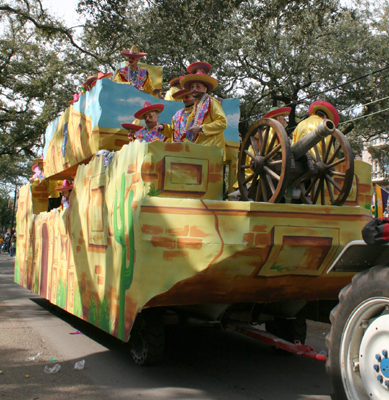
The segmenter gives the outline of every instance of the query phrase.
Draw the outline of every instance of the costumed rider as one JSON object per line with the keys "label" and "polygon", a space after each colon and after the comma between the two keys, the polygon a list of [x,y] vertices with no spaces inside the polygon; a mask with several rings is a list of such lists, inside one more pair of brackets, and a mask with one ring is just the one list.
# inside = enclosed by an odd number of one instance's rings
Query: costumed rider
{"label": "costumed rider", "polygon": [[209,74],[212,68],[212,67],[209,63],[203,62],[197,62],[190,64],[187,68],[188,75],[189,74],[195,74],[198,72],[200,72],[204,74]]}
{"label": "costumed rider", "polygon": [[167,141],[167,137],[162,134],[161,131],[163,129],[163,125],[158,123],[159,118],[159,114],[163,111],[165,105],[161,104],[152,104],[147,101],[144,104],[143,108],[139,110],[134,114],[135,118],[140,120],[144,119],[145,121],[146,127],[142,129],[137,131],[135,134],[136,139],[143,141],[149,142],[160,141],[164,142]]}
{"label": "costumed rider", "polygon": [[34,185],[38,184],[44,179],[43,164],[43,155],[41,158],[35,159],[33,160],[37,163],[32,166],[32,170],[34,173],[29,179],[30,183]]}
{"label": "costumed rider", "polygon": [[[337,111],[334,106],[329,103],[325,101],[314,101],[309,108],[309,117],[299,123],[293,133],[292,145],[305,136],[313,130],[325,119],[330,119],[334,124],[337,128],[339,121],[339,115]],[[321,142],[317,145],[321,156],[323,155]],[[331,138],[331,134],[324,139],[327,146]],[[313,148],[308,151],[316,158],[316,155]]]}
{"label": "costumed rider", "polygon": [[183,101],[185,107],[177,111],[174,115],[172,119],[171,125],[163,124],[163,130],[160,132],[167,136],[169,142],[180,142],[186,139],[186,128],[189,116],[190,116],[193,110],[195,100],[189,90],[183,89],[173,94],[173,98],[178,101]]}
{"label": "costumed rider", "polygon": [[129,141],[130,142],[131,142],[135,141],[136,137],[136,133],[140,130],[144,128],[143,127],[140,123],[139,119],[135,119],[131,124],[129,123],[121,123],[121,126],[126,129],[127,129],[128,133],[127,134]]}
{"label": "costumed rider", "polygon": [[180,82],[185,89],[189,90],[195,101],[194,109],[188,119],[186,130],[186,139],[194,143],[204,145],[216,145],[225,150],[225,144],[224,131],[227,126],[227,120],[220,103],[213,97],[207,93],[212,91],[217,87],[218,81],[214,78],[201,72],[194,74],[190,74],[183,77]]}
{"label": "costumed rider", "polygon": [[71,192],[73,188],[73,185],[66,179],[64,179],[61,187],[57,187],[56,189],[58,192],[62,192],[62,196],[61,205],[64,210],[69,207],[69,200]]}
{"label": "costumed rider", "polygon": [[128,66],[119,69],[116,73],[113,79],[114,82],[130,84],[139,90],[145,91],[151,94],[155,97],[162,98],[160,93],[160,89],[155,89],[148,73],[147,69],[141,68],[138,64],[140,58],[145,56],[148,53],[138,52],[137,46],[132,46],[129,51],[120,51],[127,59]]}
{"label": "costumed rider", "polygon": [[181,77],[176,77],[170,80],[168,84],[172,87],[166,92],[164,99],[166,100],[173,101],[180,101],[173,97],[173,95],[182,89],[180,85],[180,79],[184,76],[179,76]]}

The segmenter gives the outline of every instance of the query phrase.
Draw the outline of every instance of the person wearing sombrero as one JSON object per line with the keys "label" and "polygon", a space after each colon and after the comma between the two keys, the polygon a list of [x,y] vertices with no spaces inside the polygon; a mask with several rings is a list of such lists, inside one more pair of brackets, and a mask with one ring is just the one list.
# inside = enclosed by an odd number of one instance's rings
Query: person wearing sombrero
{"label": "person wearing sombrero", "polygon": [[37,162],[32,166],[32,170],[34,173],[29,179],[29,181],[33,184],[39,184],[44,178],[44,169],[43,167],[44,163],[43,156],[40,158],[38,158],[34,159],[34,162]]}
{"label": "person wearing sombrero", "polygon": [[57,191],[62,193],[62,197],[61,204],[64,210],[65,209],[69,207],[69,199],[73,186],[67,179],[64,179],[61,186],[56,188]]}
{"label": "person wearing sombrero", "polygon": [[182,89],[180,85],[180,79],[184,76],[180,76],[174,78],[169,81],[170,88],[166,93],[164,98],[165,100],[174,101],[181,101],[173,97],[173,95]]}
{"label": "person wearing sombrero", "polygon": [[135,137],[136,132],[142,129],[143,129],[143,127],[140,123],[139,119],[135,119],[131,124],[129,123],[121,123],[121,126],[126,129],[127,129],[128,133],[127,135],[128,135],[129,142],[133,142],[136,138],[136,135]]}
{"label": "person wearing sombrero", "polygon": [[[334,106],[328,102],[319,100],[312,103],[309,109],[309,117],[299,123],[293,133],[292,145],[305,136],[313,130],[325,119],[330,119],[335,125],[337,128],[339,121],[339,116],[338,112]],[[331,139],[331,135],[324,138],[327,145]],[[311,154],[316,157],[314,149],[309,149]],[[318,144],[321,154],[322,152],[321,142]]]}
{"label": "person wearing sombrero", "polygon": [[164,109],[164,104],[152,104],[146,100],[142,109],[138,110],[134,115],[137,119],[141,120],[145,120],[146,127],[137,131],[135,134],[136,139],[147,142],[162,141],[162,142],[167,141],[167,137],[161,133],[163,125],[158,125],[159,115]]}
{"label": "person wearing sombrero", "polygon": [[183,77],[180,81],[182,87],[189,90],[195,101],[194,108],[188,120],[187,126],[186,139],[197,144],[208,145],[216,145],[220,147],[224,150],[225,146],[224,131],[227,126],[227,120],[220,103],[213,97],[208,94],[217,87],[218,81],[214,78],[201,72],[194,74],[190,74]]}
{"label": "person wearing sombrero", "polygon": [[128,65],[119,69],[116,73],[113,79],[114,82],[130,84],[139,90],[145,91],[151,94],[155,97],[161,97],[159,89],[155,89],[150,78],[147,70],[138,66],[139,59],[148,53],[139,52],[136,46],[134,44],[129,51],[121,51],[121,52],[125,58],[126,56]]}
{"label": "person wearing sombrero", "polygon": [[193,109],[195,100],[191,94],[187,89],[183,89],[173,94],[173,98],[177,101],[181,101],[184,103],[185,107],[177,111],[174,115],[172,119],[171,125],[163,124],[163,129],[161,133],[168,137],[170,142],[179,142],[183,141],[186,137],[186,128],[188,119]]}
{"label": "person wearing sombrero", "polygon": [[198,72],[204,73],[205,74],[209,74],[212,68],[212,67],[209,63],[203,62],[194,62],[187,67],[187,72],[190,74],[195,74]]}

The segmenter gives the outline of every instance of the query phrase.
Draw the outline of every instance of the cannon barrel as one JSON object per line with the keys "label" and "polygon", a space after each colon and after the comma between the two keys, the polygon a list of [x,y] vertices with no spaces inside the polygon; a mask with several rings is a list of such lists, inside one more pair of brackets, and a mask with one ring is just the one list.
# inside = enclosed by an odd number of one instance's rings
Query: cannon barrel
{"label": "cannon barrel", "polygon": [[303,137],[291,147],[291,151],[295,160],[297,160],[307,153],[307,152],[317,144],[324,138],[332,134],[335,130],[335,126],[333,122],[329,119],[325,119],[313,130],[309,133]]}

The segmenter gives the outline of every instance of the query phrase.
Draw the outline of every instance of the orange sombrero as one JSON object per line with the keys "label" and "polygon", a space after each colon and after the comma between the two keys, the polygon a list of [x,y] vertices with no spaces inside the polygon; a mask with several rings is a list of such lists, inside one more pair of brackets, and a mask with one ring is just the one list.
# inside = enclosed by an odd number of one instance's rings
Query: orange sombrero
{"label": "orange sombrero", "polygon": [[142,52],[138,52],[137,46],[133,45],[128,52],[127,50],[120,52],[126,57],[142,57],[146,56],[147,53]]}
{"label": "orange sombrero", "polygon": [[211,71],[212,67],[209,63],[203,62],[197,62],[190,64],[187,68],[187,72],[190,74],[194,74],[196,70],[196,69],[200,68],[204,69],[206,74],[207,74]]}
{"label": "orange sombrero", "polygon": [[146,101],[143,106],[143,108],[137,111],[134,115],[134,117],[140,119],[144,119],[144,115],[149,112],[152,111],[162,112],[164,108],[164,105],[160,103],[154,104],[152,104],[148,101]]}
{"label": "orange sombrero", "polygon": [[140,125],[140,123],[139,119],[135,119],[131,124],[129,123],[121,123],[121,126],[126,129],[129,130],[135,130],[137,131],[144,128]]}
{"label": "orange sombrero", "polygon": [[185,75],[180,81],[181,86],[189,91],[191,83],[196,82],[200,82],[206,85],[208,90],[208,92],[213,90],[217,87],[218,83],[218,81],[214,78],[206,74],[199,72],[195,74],[193,74]]}
{"label": "orange sombrero", "polygon": [[290,114],[291,110],[291,108],[289,107],[283,107],[279,108],[275,108],[266,113],[261,117],[264,118],[274,118],[278,116],[286,116]]}
{"label": "orange sombrero", "polygon": [[186,89],[182,89],[172,95],[172,97],[176,100],[181,100],[183,99],[185,95],[190,94],[190,91]]}
{"label": "orange sombrero", "polygon": [[335,127],[337,127],[339,122],[339,116],[338,112],[335,107],[331,104],[325,101],[319,101],[321,100],[313,102],[309,108],[309,116],[313,115],[319,110],[324,112],[328,117],[335,125]]}
{"label": "orange sombrero", "polygon": [[59,191],[72,190],[73,188],[73,184],[69,184],[71,183],[66,179],[64,179],[62,183],[62,186],[61,187],[57,187],[56,190]]}

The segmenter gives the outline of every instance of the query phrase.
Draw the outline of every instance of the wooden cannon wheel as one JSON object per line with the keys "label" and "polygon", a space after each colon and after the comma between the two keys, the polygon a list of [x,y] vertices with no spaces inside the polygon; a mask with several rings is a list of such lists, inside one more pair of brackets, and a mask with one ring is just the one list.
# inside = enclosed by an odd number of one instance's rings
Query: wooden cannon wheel
{"label": "wooden cannon wheel", "polygon": [[239,156],[238,173],[238,181],[242,199],[247,201],[278,203],[284,195],[289,178],[291,165],[291,157],[290,142],[286,132],[279,122],[270,118],[263,118],[256,122],[250,129],[242,143]]}
{"label": "wooden cannon wheel", "polygon": [[[319,151],[320,147],[316,144],[314,147],[315,156],[311,156],[313,163],[317,165],[318,175],[313,178],[307,173],[298,178],[295,185],[301,189],[301,200],[306,204],[318,204],[325,205],[325,189],[327,188],[330,199],[330,204],[340,206],[345,202],[351,190],[354,174],[354,157],[349,143],[345,136],[337,129],[331,136],[328,145],[322,138],[321,145],[323,150]],[[335,170],[335,166],[342,166],[342,172]]]}

